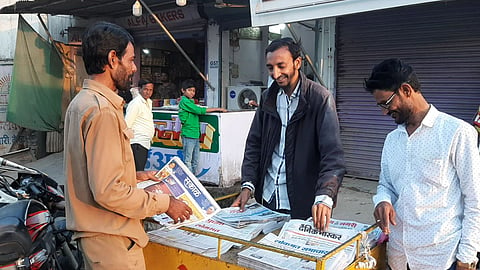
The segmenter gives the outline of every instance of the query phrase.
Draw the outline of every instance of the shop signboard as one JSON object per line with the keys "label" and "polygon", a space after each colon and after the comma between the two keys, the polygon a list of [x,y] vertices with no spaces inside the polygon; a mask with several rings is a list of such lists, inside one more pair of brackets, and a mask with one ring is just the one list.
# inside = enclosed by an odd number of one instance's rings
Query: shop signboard
{"label": "shop signboard", "polygon": [[250,5],[252,26],[260,26],[273,25],[283,23],[302,21],[323,18],[334,17],[349,14],[396,7],[439,1],[441,0],[395,0],[397,1],[386,0],[299,0],[293,1],[289,0],[250,0]]}
{"label": "shop signboard", "polygon": [[[196,5],[189,5],[184,7],[178,7],[170,9],[154,10],[153,12],[162,23],[168,28],[173,27],[192,24],[194,22],[202,19],[198,13]],[[145,9],[142,16],[133,16],[133,15],[117,19],[116,22],[118,24],[129,30],[142,29],[158,29],[158,24],[154,17],[149,13]]]}
{"label": "shop signboard", "polygon": [[17,138],[19,130],[19,126],[13,123],[6,121],[9,94],[10,92],[11,79],[13,68],[13,64],[8,64],[4,65],[0,65],[0,156],[9,152],[12,145]]}
{"label": "shop signboard", "polygon": [[[181,140],[181,124],[177,111],[153,111],[155,129],[155,133],[152,146],[149,152],[146,166],[146,170],[159,170],[171,159],[176,156],[180,157],[183,161],[183,146]],[[211,114],[200,116],[200,126],[201,132],[200,139],[200,157],[198,166],[197,177],[203,182],[218,184],[219,180],[219,168],[221,165],[221,160],[219,148],[219,122],[218,115]]]}

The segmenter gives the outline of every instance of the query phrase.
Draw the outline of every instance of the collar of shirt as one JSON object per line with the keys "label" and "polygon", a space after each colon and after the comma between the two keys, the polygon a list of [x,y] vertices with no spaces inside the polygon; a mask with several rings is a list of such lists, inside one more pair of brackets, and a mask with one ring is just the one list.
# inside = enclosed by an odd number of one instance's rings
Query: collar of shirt
{"label": "collar of shirt", "polygon": [[122,109],[124,104],[124,101],[122,97],[121,97],[114,91],[103,84],[93,80],[89,79],[85,79],[83,83],[83,88],[85,88],[98,93],[103,96],[117,109]]}
{"label": "collar of shirt", "polygon": [[135,98],[139,98],[142,102],[143,104],[147,105],[148,108],[152,108],[152,100],[150,98],[146,99],[144,98],[140,95]]}
{"label": "collar of shirt", "polygon": [[300,90],[300,83],[301,81],[299,80],[291,96],[290,97],[288,96],[283,88],[279,88],[278,95],[278,96],[285,95],[287,99],[288,102],[291,102],[292,99],[299,97],[300,93],[299,88]]}
{"label": "collar of shirt", "polygon": [[[430,106],[429,110],[422,121],[421,126],[432,127],[434,126],[435,121],[439,114],[439,112],[431,103]],[[401,124],[397,126],[399,127],[398,128],[405,131],[406,133],[406,128],[405,124]]]}

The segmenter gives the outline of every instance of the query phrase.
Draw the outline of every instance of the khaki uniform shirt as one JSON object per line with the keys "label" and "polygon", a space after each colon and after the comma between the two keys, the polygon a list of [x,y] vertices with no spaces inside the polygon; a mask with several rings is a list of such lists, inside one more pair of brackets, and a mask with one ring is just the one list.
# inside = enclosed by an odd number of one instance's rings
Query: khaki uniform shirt
{"label": "khaki uniform shirt", "polygon": [[65,120],[65,148],[66,204],[67,229],[75,231],[74,238],[89,237],[101,234],[118,235],[128,237],[143,247],[148,243],[148,239],[140,219],[164,212],[169,208],[169,195],[150,193],[136,187],[136,174],[132,151],[130,146],[131,130],[127,128],[123,115],[123,99],[110,89],[98,82],[91,80],[85,80],[83,88],[72,101],[67,110]]}

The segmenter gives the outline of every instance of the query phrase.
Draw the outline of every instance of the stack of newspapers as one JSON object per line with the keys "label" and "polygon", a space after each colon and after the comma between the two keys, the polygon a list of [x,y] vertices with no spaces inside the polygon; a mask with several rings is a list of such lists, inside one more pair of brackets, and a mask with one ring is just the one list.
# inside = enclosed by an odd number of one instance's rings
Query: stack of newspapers
{"label": "stack of newspapers", "polygon": [[[329,228],[328,232],[320,232],[315,229],[311,221],[297,220],[291,220],[284,225],[278,236],[271,233],[265,236],[259,243],[281,249],[315,257],[322,257],[370,226],[352,221],[344,221],[332,219]],[[316,262],[310,261],[255,247],[251,247],[239,253],[238,254],[238,264],[253,269],[316,269]],[[355,259],[355,244],[352,244],[328,260],[327,260],[325,269],[344,269]],[[374,241],[379,238],[380,230],[376,230],[368,235]]]}
{"label": "stack of newspapers", "polygon": [[[148,232],[151,241],[197,253],[206,256],[213,257],[217,256],[218,238],[181,230],[177,227],[185,226],[242,240],[249,241],[256,237],[261,233],[268,233],[281,227],[290,217],[289,215],[281,214],[268,209],[257,203],[246,206],[245,211],[240,211],[238,207],[233,207],[221,209],[205,188],[178,157],[174,157],[160,170],[156,173],[157,181],[150,180],[138,183],[137,187],[153,193],[167,194],[183,201],[190,206],[193,212],[189,220],[176,224],[168,215],[163,214],[152,217],[158,224],[159,229]],[[233,245],[242,246],[222,239],[222,254],[229,250]]]}
{"label": "stack of newspapers", "polygon": [[281,228],[286,221],[290,220],[290,215],[286,214],[279,213],[269,209],[258,203],[253,203],[249,205],[246,205],[244,211],[240,211],[239,207],[233,207],[221,209],[218,213],[211,218],[230,226],[234,228],[241,228],[251,224],[260,224],[264,233],[268,233],[276,229]]}
{"label": "stack of newspapers", "polygon": [[[164,229],[160,229],[148,232],[148,234],[150,241],[177,248],[196,253],[205,256],[213,258],[217,256],[218,242],[217,238],[186,231],[179,229],[172,229],[168,230]],[[232,248],[236,244],[228,241],[222,241],[221,249],[220,254],[223,254]]]}
{"label": "stack of newspapers", "polygon": [[[255,204],[246,206],[245,212],[240,212],[238,207],[233,207],[222,209],[215,215],[208,219],[186,224],[185,226],[203,231],[215,233],[221,235],[232,237],[240,240],[249,241],[255,238],[262,232],[266,234],[281,227],[290,219],[289,215],[277,213],[256,203]],[[218,242],[218,238],[185,231],[181,229],[169,227],[163,227],[163,228],[147,232],[151,241],[165,245],[178,248],[209,257],[215,257],[217,254]],[[240,247],[242,245],[221,239],[222,243],[220,254],[223,254],[234,246]],[[229,221],[229,224],[222,222],[218,215]]]}
{"label": "stack of newspapers", "polygon": [[[217,254],[218,242],[218,238],[186,231],[176,228],[165,228],[158,229],[148,232],[150,241],[173,247],[178,248],[209,257],[215,257]],[[265,230],[274,230],[281,227],[286,221],[281,222],[273,221],[265,223],[250,223],[238,228],[230,226],[213,218],[186,225],[186,227],[194,228],[199,230],[218,234],[235,238],[241,240],[250,241],[256,237]],[[223,254],[233,247],[240,247],[243,245],[225,240],[221,240],[222,242],[220,254]],[[267,224],[269,228],[265,228]]]}

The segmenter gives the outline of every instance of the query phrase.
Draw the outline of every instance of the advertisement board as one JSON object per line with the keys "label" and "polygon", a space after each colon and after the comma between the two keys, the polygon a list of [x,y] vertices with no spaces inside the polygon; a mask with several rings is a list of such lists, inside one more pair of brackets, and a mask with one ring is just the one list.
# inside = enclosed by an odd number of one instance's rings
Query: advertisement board
{"label": "advertisement board", "polygon": [[9,94],[10,92],[11,79],[13,68],[13,64],[9,64],[5,65],[0,65],[0,155],[4,154],[9,152],[12,145],[17,139],[18,133],[20,128],[16,124],[6,121]]}

